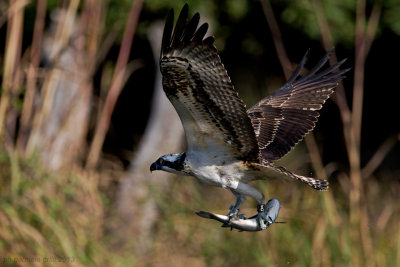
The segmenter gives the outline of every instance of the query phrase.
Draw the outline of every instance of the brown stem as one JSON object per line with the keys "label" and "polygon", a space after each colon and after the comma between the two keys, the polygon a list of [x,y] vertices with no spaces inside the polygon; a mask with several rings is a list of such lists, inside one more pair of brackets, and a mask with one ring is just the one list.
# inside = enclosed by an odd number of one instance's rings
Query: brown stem
{"label": "brown stem", "polygon": [[17,143],[17,147],[20,152],[24,152],[25,145],[27,138],[29,128],[29,124],[32,118],[32,112],[36,88],[37,70],[39,65],[40,59],[41,46],[45,21],[45,16],[47,0],[38,0],[37,4],[32,45],[31,44],[30,62],[28,70],[27,79],[27,89],[25,94],[24,99],[21,115],[21,124],[18,138]]}
{"label": "brown stem", "polygon": [[136,0],[132,5],[130,13],[124,33],[124,34],[111,85],[110,89],[107,95],[102,112],[101,111],[100,119],[97,125],[94,136],[89,152],[86,167],[90,169],[94,168],[97,164],[108,128],[110,123],[112,113],[121,90],[124,76],[134,35],[141,10],[143,2],[143,0]]}
{"label": "brown stem", "polygon": [[[320,0],[313,0],[313,6],[317,19],[324,48],[327,51],[335,46],[333,40],[329,25],[324,14],[324,11]],[[336,93],[332,97],[335,102],[338,106],[342,120],[344,125],[349,127],[351,118],[351,112],[348,106],[346,97],[342,83],[340,83],[336,89]],[[337,59],[334,53],[330,59],[330,65],[337,63]]]}
{"label": "brown stem", "polygon": [[364,167],[363,166],[362,173],[362,178],[367,178],[372,175],[372,174],[379,166],[382,162],[386,156],[394,146],[400,139],[400,134],[396,135],[398,136],[392,136],[387,139],[376,151],[375,153]]}
{"label": "brown stem", "polygon": [[277,55],[279,60],[286,79],[290,79],[289,78],[293,70],[285,49],[279,27],[275,18],[272,7],[269,0],[262,0],[261,2],[266,19],[270,30],[272,35],[272,37]]}
{"label": "brown stem", "polygon": [[[16,0],[11,0],[8,15],[7,33],[4,64],[3,69],[3,74],[2,93],[0,103],[0,137],[7,137],[6,141],[11,145],[13,137],[7,136],[7,132],[14,131],[7,124],[8,115],[15,90],[18,89],[18,82],[19,68],[21,57],[21,51],[24,13],[24,2]],[[14,127],[15,125],[15,119],[14,121]]]}
{"label": "brown stem", "polygon": [[[261,1],[266,18],[273,37],[274,44],[277,52],[280,63],[287,79],[289,78],[292,71],[291,65],[287,55],[279,29],[278,25],[275,19],[272,8],[270,4],[269,0],[263,0]],[[318,177],[326,177],[326,175],[322,160],[314,137],[312,133],[309,133],[305,140],[311,158],[312,164],[316,172]],[[334,204],[333,197],[331,192],[328,192],[323,195],[323,200],[327,217],[331,225],[337,226],[341,222],[337,212],[336,208]]]}

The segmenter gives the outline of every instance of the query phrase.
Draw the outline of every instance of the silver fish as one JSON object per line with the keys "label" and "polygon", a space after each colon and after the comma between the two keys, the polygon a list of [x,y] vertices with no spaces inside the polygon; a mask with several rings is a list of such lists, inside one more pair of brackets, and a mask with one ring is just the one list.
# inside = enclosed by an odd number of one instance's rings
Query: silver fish
{"label": "silver fish", "polygon": [[231,218],[230,220],[228,216],[202,211],[196,213],[198,216],[209,219],[213,219],[223,223],[222,227],[231,227],[231,229],[237,229],[240,231],[260,231],[268,228],[271,224],[276,223],[284,223],[282,222],[276,222],[280,208],[280,202],[276,199],[270,199],[267,203],[265,207],[265,212],[267,220],[264,220],[263,225],[261,225],[257,218],[257,215],[251,217],[247,219],[235,218]]}

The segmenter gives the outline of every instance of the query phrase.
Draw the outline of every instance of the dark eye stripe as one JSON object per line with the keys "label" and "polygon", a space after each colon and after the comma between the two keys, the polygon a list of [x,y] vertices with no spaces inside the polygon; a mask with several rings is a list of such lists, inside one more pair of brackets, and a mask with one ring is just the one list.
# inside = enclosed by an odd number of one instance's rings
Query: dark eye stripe
{"label": "dark eye stripe", "polygon": [[186,157],[186,153],[183,153],[177,160],[172,162],[170,161],[160,159],[160,164],[164,164],[163,165],[175,170],[179,171],[184,169],[183,163],[184,163]]}

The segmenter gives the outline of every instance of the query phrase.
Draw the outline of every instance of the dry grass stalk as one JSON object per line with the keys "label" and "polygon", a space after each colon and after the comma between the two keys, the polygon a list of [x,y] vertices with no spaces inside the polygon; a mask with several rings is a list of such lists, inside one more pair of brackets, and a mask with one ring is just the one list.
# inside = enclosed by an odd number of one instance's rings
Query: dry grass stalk
{"label": "dry grass stalk", "polygon": [[[24,136],[28,135],[26,150],[29,154],[35,151],[39,151],[46,166],[55,170],[64,168],[81,156],[86,139],[90,109],[90,102],[92,91],[92,79],[95,71],[97,54],[99,45],[99,39],[105,26],[101,22],[104,15],[101,2],[94,0],[88,0],[84,2],[80,14],[77,14],[80,0],[69,1],[66,9],[58,9],[52,15],[55,25],[45,34],[42,42],[44,56],[50,63],[44,68],[48,73],[38,94],[40,101],[35,102],[33,122],[29,119],[32,108],[30,103],[31,99],[27,92],[26,118],[23,125],[25,129],[31,128],[30,133],[22,132],[19,142],[19,147],[22,152],[25,145]],[[30,67],[35,68],[36,62],[32,62]],[[32,84],[36,83],[37,74],[33,79]],[[31,90],[31,95],[36,95],[35,90]]]}
{"label": "dry grass stalk", "polygon": [[365,179],[371,176],[373,173],[380,165],[384,159],[393,147],[399,142],[400,138],[400,134],[399,133],[396,137],[395,135],[388,137],[385,142],[381,144],[381,145],[375,152],[368,162],[362,169],[362,178]]}
{"label": "dry grass stalk", "polygon": [[[362,200],[363,196],[363,185],[361,181],[360,150],[361,128],[363,100],[365,60],[375,36],[381,10],[380,4],[375,3],[367,25],[365,14],[366,4],[364,0],[358,1],[357,2],[355,52],[356,56],[354,70],[354,77],[353,100],[352,111],[349,110],[342,87],[339,88],[336,98],[343,124],[344,137],[346,142],[350,167],[350,178],[351,182],[350,197],[350,211],[351,235],[353,244],[357,243],[361,238],[363,246],[363,251],[366,266],[374,266],[373,255],[373,248],[370,231],[366,225],[368,225],[368,212]],[[313,2],[319,24],[323,42],[326,49],[333,46],[333,43],[329,27],[325,19],[324,12],[319,0],[314,0]],[[356,262],[356,258],[360,256],[355,246],[353,246],[354,256],[353,266],[359,266],[360,262]]]}
{"label": "dry grass stalk", "polygon": [[[360,146],[363,93],[363,86],[365,59],[375,35],[376,30],[380,15],[381,8],[378,3],[374,5],[370,18],[366,27],[365,8],[365,1],[362,0],[357,2],[356,34],[356,56],[354,85],[353,108],[352,112],[348,107],[342,85],[339,86],[336,101],[339,107],[344,128],[344,134],[348,150],[350,167],[350,178],[352,182],[350,193],[350,203],[351,208],[350,217],[352,228],[351,234],[353,242],[357,242],[356,240],[362,240],[365,263],[369,266],[375,266],[372,258],[373,252],[373,247],[369,230],[365,225],[368,225],[368,212],[365,206],[361,201],[363,193],[363,186],[361,182]],[[287,58],[276,22],[273,15],[272,9],[268,0],[262,1],[263,7],[274,41],[277,53],[286,77],[288,77],[287,69],[290,64]],[[332,37],[320,1],[314,0],[313,4],[319,25],[323,43],[327,50],[334,46]],[[324,169],[314,138],[311,134],[305,138],[312,162],[318,176],[322,177],[326,176]],[[326,216],[336,214],[329,220],[333,225],[338,226],[338,221],[332,218],[339,218],[337,213],[331,204],[335,202],[331,194],[324,202],[326,208],[330,209]],[[337,61],[334,56],[331,60],[331,64]],[[355,266],[361,264],[360,262],[352,261]],[[358,260],[360,255],[353,257]],[[356,234],[359,230],[360,235]]]}
{"label": "dry grass stalk", "polygon": [[36,15],[34,27],[33,39],[30,54],[30,59],[27,76],[27,87],[25,95],[21,114],[21,118],[19,134],[17,143],[17,147],[20,153],[24,153],[30,124],[32,117],[34,100],[36,92],[37,75],[37,70],[39,66],[42,40],[45,22],[45,16],[47,0],[38,0],[36,11]]}
{"label": "dry grass stalk", "polygon": [[[118,197],[116,203],[116,208],[115,217],[119,219],[119,223],[118,227],[114,227],[113,232],[120,244],[128,244],[133,241],[128,236],[135,236],[134,244],[137,256],[141,257],[146,255],[152,246],[155,237],[153,229],[160,217],[160,210],[164,209],[157,202],[155,196],[165,194],[170,188],[171,179],[167,179],[174,175],[166,172],[158,172],[150,174],[148,164],[153,161],[158,157],[171,151],[179,151],[182,145],[183,129],[181,122],[176,112],[163,92],[161,81],[161,73],[157,72],[155,78],[155,84],[150,115],[143,137],[137,149],[128,172],[119,185]],[[158,50],[161,45],[162,33],[163,25],[155,24],[149,28],[148,34],[155,61],[158,61]]]}
{"label": "dry grass stalk", "polygon": [[[269,0],[263,0],[262,3],[263,8],[270,30],[272,34],[275,47],[280,62],[285,75],[285,78],[288,79],[293,71],[292,65],[289,60],[282,40],[278,25],[273,14],[273,11],[271,6]],[[317,177],[326,178],[326,173],[323,165],[321,156],[318,149],[313,133],[309,133],[305,138],[305,140],[310,156],[312,164],[316,172]],[[341,220],[336,209],[336,205],[333,199],[332,191],[327,191],[322,195],[324,207],[325,217],[326,215],[330,224],[336,227],[340,224]]]}
{"label": "dry grass stalk", "polygon": [[279,28],[278,24],[277,24],[273,10],[269,0],[262,0],[261,2],[264,14],[271,32],[273,41],[275,46],[275,49],[286,79],[289,79],[290,76],[293,71],[290,61],[287,55]]}
{"label": "dry grass stalk", "polygon": [[97,165],[106,134],[108,130],[112,114],[118,97],[123,86],[123,82],[133,39],[141,10],[142,8],[143,0],[136,0],[132,5],[130,13],[124,33],[122,42],[113,77],[110,89],[108,93],[98,122],[96,128],[93,140],[90,148],[86,166],[90,169],[92,169]]}
{"label": "dry grass stalk", "polygon": [[[57,27],[54,36],[54,40],[48,47],[48,53],[47,57],[55,64],[68,44],[70,39],[72,36],[75,25],[74,23],[79,2],[78,0],[69,1],[69,5],[66,11],[61,11],[58,15]],[[49,74],[50,78],[45,82],[46,85],[42,88],[44,97],[41,110],[35,114],[35,115],[32,133],[40,132],[39,129],[43,123],[49,119],[53,107],[55,90],[56,90],[55,83],[57,83],[62,70],[61,71],[57,68],[53,68]],[[35,139],[31,137],[30,142],[32,143],[28,145],[28,151],[32,151],[36,143]]]}
{"label": "dry grass stalk", "polygon": [[[10,3],[10,7],[8,11],[8,17],[7,32],[4,64],[3,71],[2,93],[0,103],[0,138],[6,138],[6,143],[12,144],[13,137],[6,133],[12,133],[15,129],[15,121],[8,119],[12,105],[13,98],[20,86],[19,81],[20,70],[19,66],[21,59],[21,52],[23,28],[24,8],[26,1],[16,0],[12,0]],[[7,126],[11,123],[10,127]]]}

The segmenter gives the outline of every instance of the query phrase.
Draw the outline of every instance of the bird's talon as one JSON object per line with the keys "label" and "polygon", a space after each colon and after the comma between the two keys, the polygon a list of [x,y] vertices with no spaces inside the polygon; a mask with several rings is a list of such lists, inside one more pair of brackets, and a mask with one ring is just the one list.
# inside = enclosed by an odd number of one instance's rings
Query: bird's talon
{"label": "bird's talon", "polygon": [[238,214],[236,217],[239,219],[247,219],[245,214]]}
{"label": "bird's talon", "polygon": [[234,207],[236,206],[232,206],[230,207],[230,211],[227,215],[229,218],[229,220],[233,218],[240,219],[246,219],[246,215],[244,214],[237,214],[239,213],[239,209],[237,208]]}
{"label": "bird's talon", "polygon": [[[271,218],[268,218],[264,212],[265,211],[259,211],[258,215],[257,216],[257,220],[261,229],[263,230],[270,226],[272,224],[272,220],[269,219]],[[261,205],[259,206],[263,206],[265,205]],[[259,210],[259,208],[256,209]]]}

